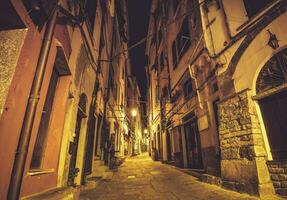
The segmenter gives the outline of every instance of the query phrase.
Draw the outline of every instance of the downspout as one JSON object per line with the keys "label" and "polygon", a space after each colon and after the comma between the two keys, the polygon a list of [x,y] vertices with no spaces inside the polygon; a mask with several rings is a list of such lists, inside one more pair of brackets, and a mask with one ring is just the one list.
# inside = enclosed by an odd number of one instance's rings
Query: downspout
{"label": "downspout", "polygon": [[[188,64],[188,67],[190,75],[191,78],[194,79],[195,83],[196,90],[199,106],[202,110],[203,108],[202,102],[199,89],[198,84],[196,73],[195,74],[194,68],[192,68],[191,64]],[[195,47],[194,51],[191,57],[191,60],[193,60],[195,53],[198,49],[200,45],[204,35],[204,31],[201,35],[201,36],[196,46]]]}
{"label": "downspout", "polygon": [[195,83],[196,90],[199,106],[202,110],[203,108],[202,102],[199,89],[197,79],[196,72],[195,74],[194,68],[191,68],[193,67],[189,64],[188,63],[189,72],[192,79],[194,79]]}
{"label": "downspout", "polygon": [[20,195],[21,186],[24,173],[27,156],[32,130],[33,125],[38,102],[39,102],[41,89],[44,77],[47,62],[52,42],[58,14],[58,6],[56,6],[52,14],[51,18],[47,21],[46,29],[44,34],[43,41],[38,59],[36,70],[29,97],[22,126],[20,136],[16,153],[12,172],[9,187],[7,198],[9,200],[18,200]]}

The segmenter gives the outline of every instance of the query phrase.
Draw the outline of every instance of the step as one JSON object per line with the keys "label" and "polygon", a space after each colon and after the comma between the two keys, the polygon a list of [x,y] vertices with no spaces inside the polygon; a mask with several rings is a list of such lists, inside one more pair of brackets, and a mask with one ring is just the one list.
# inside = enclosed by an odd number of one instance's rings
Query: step
{"label": "step", "polygon": [[55,188],[41,192],[41,193],[36,194],[26,197],[22,198],[22,200],[69,200],[78,199],[79,195],[80,192],[79,187],[73,188],[75,187],[58,187],[60,188]]}

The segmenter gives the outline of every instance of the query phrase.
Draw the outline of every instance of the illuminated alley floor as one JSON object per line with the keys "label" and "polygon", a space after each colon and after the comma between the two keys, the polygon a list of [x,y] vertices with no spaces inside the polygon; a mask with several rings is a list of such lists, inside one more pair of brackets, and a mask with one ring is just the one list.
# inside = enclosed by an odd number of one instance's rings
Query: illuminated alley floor
{"label": "illuminated alley floor", "polygon": [[126,159],[125,163],[120,167],[117,172],[114,172],[110,179],[106,179],[100,182],[96,188],[82,191],[80,198],[82,200],[96,199],[101,200],[208,200],[237,200],[241,199],[248,200],[256,200],[256,198],[230,191],[225,190],[219,187],[200,182],[196,178],[182,172],[170,166],[153,161],[145,155],[135,157]]}

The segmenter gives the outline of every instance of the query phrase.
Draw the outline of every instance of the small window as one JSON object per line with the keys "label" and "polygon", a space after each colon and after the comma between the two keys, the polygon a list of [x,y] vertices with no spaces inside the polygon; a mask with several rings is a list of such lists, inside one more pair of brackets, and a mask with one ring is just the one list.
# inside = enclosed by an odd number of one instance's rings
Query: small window
{"label": "small window", "polygon": [[85,4],[84,11],[86,12],[85,14],[87,15],[89,22],[91,30],[93,31],[94,28],[95,18],[97,6],[97,1],[95,0],[87,0]]}
{"label": "small window", "polygon": [[270,3],[273,1],[271,0],[243,0],[244,2],[244,3],[248,17],[250,18],[257,14],[259,12],[264,8]]}
{"label": "small window", "polygon": [[157,90],[155,91],[156,97],[156,104],[159,103],[160,99],[159,88],[158,84],[155,89]]}
{"label": "small window", "polygon": [[180,60],[187,51],[189,48],[191,44],[191,41],[189,29],[189,19],[190,18],[186,17],[183,22],[181,28],[181,29],[177,36],[175,41],[174,42],[172,47],[173,55],[173,65],[174,69],[176,68]]}
{"label": "small window", "polygon": [[122,79],[126,78],[125,77],[125,67],[122,67]]}
{"label": "small window", "polygon": [[177,9],[179,5],[180,1],[181,0],[174,0],[173,3],[174,12],[176,12]]}
{"label": "small window", "polygon": [[[158,43],[160,45],[162,41],[162,31],[160,30],[158,31]],[[160,29],[160,28],[159,28]]]}
{"label": "small window", "polygon": [[37,169],[41,168],[42,160],[44,153],[46,145],[47,135],[48,137],[49,128],[53,106],[54,99],[58,82],[59,76],[58,72],[54,67],[49,84],[47,93],[43,109],[39,127],[35,144],[33,152],[33,154],[30,167],[32,169]]}
{"label": "small window", "polygon": [[179,44],[179,57],[181,58],[188,49],[191,44],[190,41],[189,24],[189,19],[190,18],[186,17],[183,22],[182,25],[178,40],[179,41],[178,46]]}
{"label": "small window", "polygon": [[164,67],[164,53],[162,52],[160,56],[160,65],[162,71]]}
{"label": "small window", "polygon": [[165,86],[164,88],[163,86],[162,93],[162,97],[165,98],[169,97],[169,91],[167,86]]}
{"label": "small window", "polygon": [[[23,3],[27,11],[33,22],[38,28],[39,32],[41,30],[56,6],[57,5],[57,1],[55,0],[40,0],[36,1],[26,0],[22,0]],[[35,9],[35,7],[37,7],[40,9]]]}
{"label": "small window", "polygon": [[178,54],[177,45],[177,41],[176,39],[173,43],[172,48],[173,63],[173,69],[176,69],[178,61]]}
{"label": "small window", "polygon": [[191,98],[194,92],[193,91],[193,87],[191,79],[189,79],[184,83],[183,88],[184,98],[187,99]]}
{"label": "small window", "polygon": [[10,1],[1,1],[0,12],[0,31],[4,30],[19,29],[25,28],[25,25],[22,21],[20,17],[13,6]]}

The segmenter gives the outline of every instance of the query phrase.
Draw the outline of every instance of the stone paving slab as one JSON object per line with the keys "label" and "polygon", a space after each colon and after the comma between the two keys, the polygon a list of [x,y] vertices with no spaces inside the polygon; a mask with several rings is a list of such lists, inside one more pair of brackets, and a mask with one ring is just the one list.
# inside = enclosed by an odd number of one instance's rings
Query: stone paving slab
{"label": "stone paving slab", "polygon": [[211,200],[255,200],[259,199],[248,195],[226,190],[219,187],[201,182],[196,178],[171,167],[167,165],[152,161],[147,155],[143,156],[139,156],[126,159],[125,163],[116,171],[112,174],[111,179],[102,181],[98,184],[96,188],[81,191],[80,200]]}

